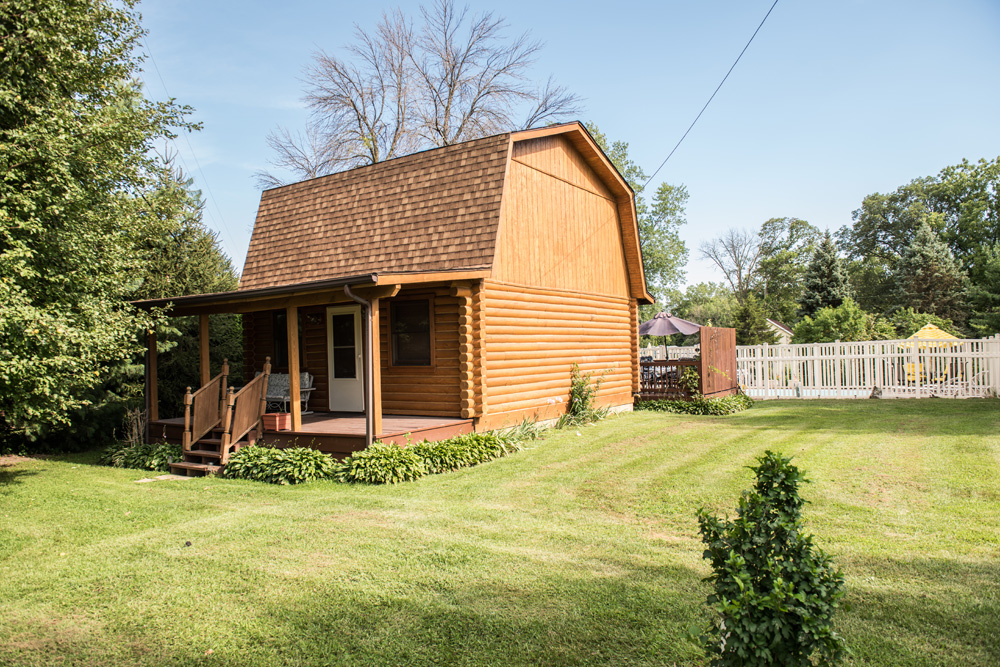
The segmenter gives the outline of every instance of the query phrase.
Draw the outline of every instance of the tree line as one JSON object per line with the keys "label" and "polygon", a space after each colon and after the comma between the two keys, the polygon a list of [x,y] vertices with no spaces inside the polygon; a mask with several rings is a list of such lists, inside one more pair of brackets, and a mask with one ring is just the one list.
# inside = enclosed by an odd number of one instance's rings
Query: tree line
{"label": "tree line", "polygon": [[774,343],[776,336],[765,319],[777,320],[794,329],[794,343],[905,338],[929,322],[954,335],[976,337],[993,335],[1000,329],[1000,157],[944,167],[936,176],[918,178],[888,194],[869,194],[853,213],[852,222],[831,235],[798,218],[772,218],[755,230],[730,230],[700,247],[701,256],[711,261],[726,279],[722,284],[705,283],[672,292],[667,298],[677,314],[736,328],[738,344]]}

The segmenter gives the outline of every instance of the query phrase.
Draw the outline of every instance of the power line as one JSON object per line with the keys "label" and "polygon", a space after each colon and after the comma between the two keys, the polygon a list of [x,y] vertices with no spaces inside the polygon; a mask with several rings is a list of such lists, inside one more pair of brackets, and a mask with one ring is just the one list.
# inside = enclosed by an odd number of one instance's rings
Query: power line
{"label": "power line", "polygon": [[[202,168],[191,143],[186,134],[182,134],[194,160],[199,173],[209,194],[212,204],[215,208],[220,224],[218,225],[220,232],[224,232],[232,248],[235,250],[237,246],[233,235],[217,203],[217,200],[213,193],[209,182]],[[143,43],[155,70],[165,94],[169,99],[173,99],[170,95],[145,36],[143,35]],[[181,159],[187,169],[187,166],[179,150],[177,154]],[[210,213],[207,208],[206,211]]]}
{"label": "power line", "polygon": [[775,0],[761,22],[719,84],[701,110],[680,139],[661,164],[649,179],[643,184],[642,189],[644,190],[663,167],[688,135],[721,88],[752,42],[774,8],[777,4],[779,0]]}

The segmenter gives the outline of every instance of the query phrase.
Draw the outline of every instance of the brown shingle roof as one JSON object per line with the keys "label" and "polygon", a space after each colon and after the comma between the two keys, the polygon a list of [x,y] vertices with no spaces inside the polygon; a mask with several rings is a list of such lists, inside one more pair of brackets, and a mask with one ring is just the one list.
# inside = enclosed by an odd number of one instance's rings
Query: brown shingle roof
{"label": "brown shingle roof", "polygon": [[240,290],[286,285],[369,272],[438,271],[481,268],[492,266],[510,135],[504,134],[428,151],[263,192],[241,280]]}

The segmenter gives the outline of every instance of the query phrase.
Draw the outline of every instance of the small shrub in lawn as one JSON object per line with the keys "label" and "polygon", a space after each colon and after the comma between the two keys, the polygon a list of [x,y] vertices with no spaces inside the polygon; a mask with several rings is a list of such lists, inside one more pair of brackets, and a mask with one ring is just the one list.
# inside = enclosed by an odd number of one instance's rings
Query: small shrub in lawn
{"label": "small shrub in lawn", "polygon": [[101,456],[99,460],[100,464],[115,467],[159,471],[169,471],[169,463],[173,461],[179,461],[183,458],[181,445],[162,442],[148,444],[139,442],[119,442],[108,448]]}
{"label": "small shrub in lawn", "polygon": [[720,519],[700,509],[698,518],[702,539],[707,546],[704,557],[710,561],[714,572],[707,580],[713,583],[714,591],[706,600],[718,617],[699,638],[713,666],[757,665],[806,666],[816,664],[835,664],[844,654],[843,640],[832,628],[832,618],[844,594],[844,576],[803,530],[801,510],[805,502],[798,494],[799,483],[807,481],[787,457],[768,451],[752,469],[756,476],[755,486],[740,498],[736,520]]}
{"label": "small shrub in lawn", "polygon": [[463,467],[474,465],[468,450],[454,446],[450,440],[444,440],[435,442],[425,441],[406,447],[409,451],[421,458],[428,474],[436,474],[456,470]]}
{"label": "small shrub in lawn", "polygon": [[283,485],[295,484],[334,477],[338,470],[338,463],[328,455],[313,449],[302,447],[279,449],[252,445],[243,448],[231,455],[224,469],[225,476],[230,478],[245,479]]}
{"label": "small shrub in lawn", "polygon": [[746,410],[753,406],[754,400],[742,393],[730,396],[717,398],[705,398],[699,395],[691,400],[655,400],[638,402],[635,406],[636,410],[654,411],[696,415],[730,415]]}
{"label": "small shrub in lawn", "polygon": [[404,448],[392,443],[376,442],[364,450],[357,452],[339,463],[336,478],[341,481],[348,482],[374,484],[385,484],[416,480],[426,474],[427,470],[423,458],[409,448]]}

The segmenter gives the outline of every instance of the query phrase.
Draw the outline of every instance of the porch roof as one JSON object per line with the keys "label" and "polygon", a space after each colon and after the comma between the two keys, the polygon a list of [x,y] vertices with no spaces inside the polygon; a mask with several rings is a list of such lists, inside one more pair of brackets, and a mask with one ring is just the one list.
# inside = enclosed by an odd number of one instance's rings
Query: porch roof
{"label": "porch roof", "polygon": [[290,306],[316,305],[338,300],[347,300],[342,287],[348,286],[359,291],[362,297],[391,296],[403,284],[458,281],[479,279],[488,276],[488,270],[474,269],[469,270],[387,273],[369,273],[336,277],[331,279],[225,292],[131,301],[133,305],[145,310],[167,309],[169,315],[174,316],[230,312],[235,313],[280,309]]}

